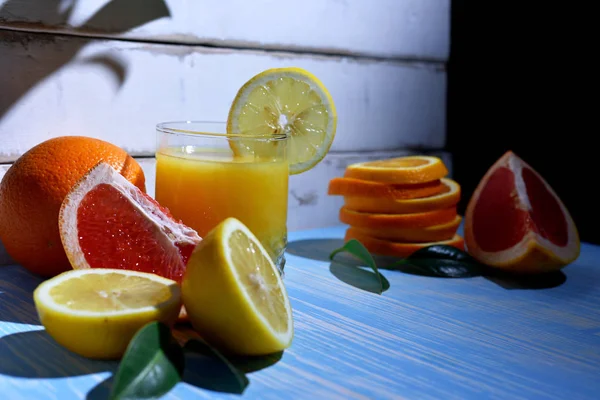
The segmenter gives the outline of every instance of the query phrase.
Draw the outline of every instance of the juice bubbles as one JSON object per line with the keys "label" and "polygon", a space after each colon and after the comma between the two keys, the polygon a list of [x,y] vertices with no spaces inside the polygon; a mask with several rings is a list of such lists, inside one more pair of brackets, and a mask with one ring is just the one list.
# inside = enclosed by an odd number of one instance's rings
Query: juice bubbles
{"label": "juice bubbles", "polygon": [[163,147],[157,152],[156,199],[160,204],[168,208],[174,216],[197,231],[202,237],[227,217],[235,217],[245,224],[258,238],[279,267],[283,268],[283,254],[287,241],[287,211],[289,167],[286,158],[258,158],[254,156],[236,156],[230,149],[218,148],[201,148],[193,146]]}

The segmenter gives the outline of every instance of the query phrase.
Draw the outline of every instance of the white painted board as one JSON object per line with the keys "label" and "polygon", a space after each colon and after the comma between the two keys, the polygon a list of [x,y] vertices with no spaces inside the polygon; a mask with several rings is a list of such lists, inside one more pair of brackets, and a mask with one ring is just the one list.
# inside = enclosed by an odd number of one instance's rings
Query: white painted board
{"label": "white painted board", "polygon": [[[328,184],[331,179],[338,176],[343,176],[346,166],[352,163],[414,154],[408,151],[395,151],[393,152],[356,153],[329,153],[321,163],[311,170],[301,174],[290,177],[288,208],[288,230],[293,231],[305,229],[324,227],[339,224],[338,212],[343,203],[343,199],[338,196],[331,196],[327,195]],[[155,172],[156,164],[154,158],[137,159],[143,169],[146,179],[146,187],[148,195],[155,197]],[[452,164],[450,154],[443,152],[435,152],[430,154],[440,156],[450,171],[448,176],[452,177]],[[0,242],[0,265],[7,265],[12,263]],[[0,181],[10,164],[0,164]]]}
{"label": "white painted board", "polygon": [[12,161],[26,150],[44,140],[61,135],[85,135],[100,138],[121,146],[134,155],[153,155],[155,148],[155,124],[162,121],[177,120],[225,120],[232,100],[240,87],[255,74],[272,67],[296,66],[309,70],[322,80],[334,99],[338,114],[338,128],[332,151],[370,151],[412,148],[439,149],[445,145],[445,112],[446,74],[442,66],[429,64],[358,60],[352,58],[316,56],[244,50],[226,50],[201,47],[84,39],[79,37],[4,31],[0,30],[0,150],[0,162]]}
{"label": "white painted board", "polygon": [[214,45],[222,47],[238,47],[348,54],[381,57],[446,61],[449,52],[450,0],[278,0],[221,0],[217,2],[213,0],[88,0],[84,1],[0,0],[0,27],[19,29],[117,37],[130,39]]}

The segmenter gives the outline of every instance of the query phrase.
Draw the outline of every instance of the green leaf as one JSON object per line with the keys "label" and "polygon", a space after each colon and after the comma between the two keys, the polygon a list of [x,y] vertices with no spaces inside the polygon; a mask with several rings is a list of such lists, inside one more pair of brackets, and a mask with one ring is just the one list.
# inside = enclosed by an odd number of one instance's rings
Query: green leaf
{"label": "green leaf", "polygon": [[217,350],[201,339],[191,339],[185,344],[184,349],[187,367],[184,376],[184,381],[195,386],[210,390],[221,392],[242,394],[249,383],[249,381],[245,374],[237,368],[224,356]]}
{"label": "green leaf", "polygon": [[413,260],[418,258],[425,259],[433,259],[433,258],[476,263],[476,262],[468,253],[453,246],[445,245],[432,245],[420,249],[411,254],[408,258]]}
{"label": "green leaf", "polygon": [[159,322],[151,322],[139,330],[129,344],[120,364],[114,379],[114,383],[109,399],[141,399],[158,398],[167,393],[181,380],[184,368],[184,359],[183,350],[173,338],[169,327]]}
{"label": "green leaf", "polygon": [[[366,249],[362,243],[355,239],[350,239],[352,240],[347,241],[343,246],[333,251],[329,257],[332,261],[337,253],[345,252],[349,253],[364,262],[369,267],[373,270],[378,280],[378,286],[376,291],[378,294],[382,294],[384,290],[384,283],[383,279],[385,279],[379,272],[375,262],[370,252]],[[389,288],[389,281],[387,285]]]}
{"label": "green leaf", "polygon": [[410,273],[418,275],[451,278],[460,278],[480,276],[481,272],[478,265],[465,262],[461,262],[449,259],[431,258],[419,258],[415,259],[405,259],[387,268],[400,270],[406,273]]}
{"label": "green leaf", "polygon": [[245,374],[258,371],[269,367],[279,362],[284,354],[284,351],[281,351],[273,353],[259,356],[233,356],[229,357],[229,361]]}
{"label": "green leaf", "polygon": [[332,274],[341,281],[354,287],[363,290],[373,293],[377,293],[381,290],[385,292],[389,289],[390,285],[388,280],[382,274],[381,277],[383,286],[380,286],[380,281],[374,278],[373,272],[359,266],[349,265],[333,261],[328,268]]}
{"label": "green leaf", "polygon": [[405,272],[421,275],[451,278],[458,278],[480,276],[482,272],[483,266],[481,265],[467,253],[455,247],[446,245],[433,245],[419,249],[406,258],[390,266],[389,268],[402,270]]}

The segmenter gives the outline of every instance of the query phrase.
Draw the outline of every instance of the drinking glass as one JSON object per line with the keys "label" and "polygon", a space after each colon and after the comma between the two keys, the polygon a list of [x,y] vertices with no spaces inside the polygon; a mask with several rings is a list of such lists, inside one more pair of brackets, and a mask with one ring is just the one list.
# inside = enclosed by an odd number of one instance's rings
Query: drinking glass
{"label": "drinking glass", "polygon": [[228,216],[236,218],[248,227],[260,241],[282,274],[285,263],[284,253],[287,243],[287,211],[289,170],[287,156],[287,135],[260,136],[228,134],[224,122],[176,121],[160,123],[156,126],[157,135],[156,170],[156,200],[163,206],[168,208],[173,216],[194,229],[203,237]]}

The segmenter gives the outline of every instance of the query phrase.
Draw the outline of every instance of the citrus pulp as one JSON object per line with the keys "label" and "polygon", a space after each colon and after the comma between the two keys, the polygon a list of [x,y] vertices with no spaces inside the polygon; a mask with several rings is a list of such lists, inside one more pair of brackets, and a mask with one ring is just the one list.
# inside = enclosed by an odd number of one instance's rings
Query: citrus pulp
{"label": "citrus pulp", "polygon": [[262,245],[250,230],[237,219],[227,218],[210,232],[195,249],[190,258],[182,283],[183,302],[193,327],[208,341],[225,352],[240,355],[263,355],[283,350],[290,346],[293,336],[292,312],[286,289],[277,268]]}
{"label": "citrus pulp", "polygon": [[69,260],[74,269],[94,268],[110,268],[149,272],[180,282],[189,256],[195,246],[201,239],[195,231],[172,217],[168,210],[162,207],[153,199],[126,180],[114,169],[106,163],[100,163],[86,174],[72,189],[65,198],[60,209],[59,220],[59,228],[62,242]]}
{"label": "citrus pulp", "polygon": [[[297,174],[311,169],[323,159],[331,147],[335,136],[337,124],[337,116],[333,99],[321,81],[308,71],[298,68],[274,68],[262,72],[249,79],[239,90],[230,108],[227,124],[228,133],[235,135],[269,136],[284,135],[288,137],[288,158],[290,166],[290,174]],[[264,157],[269,153],[269,142],[262,146],[255,142],[231,141],[235,153],[241,154],[254,153]]]}
{"label": "citrus pulp", "polygon": [[468,204],[465,216],[465,242],[469,253],[480,262],[495,267],[516,272],[529,273],[545,272],[560,269],[576,259],[580,251],[580,243],[577,229],[571,216],[562,201],[541,175],[512,151],[508,151],[490,167],[478,185]]}
{"label": "citrus pulp", "polygon": [[82,356],[98,359],[113,359],[121,357],[135,333],[146,324],[153,321],[159,321],[170,325],[177,319],[181,304],[180,286],[175,282],[152,274],[133,271],[113,269],[85,269],[68,271],[41,283],[34,291],[34,301],[38,315],[48,334],[64,347]]}

